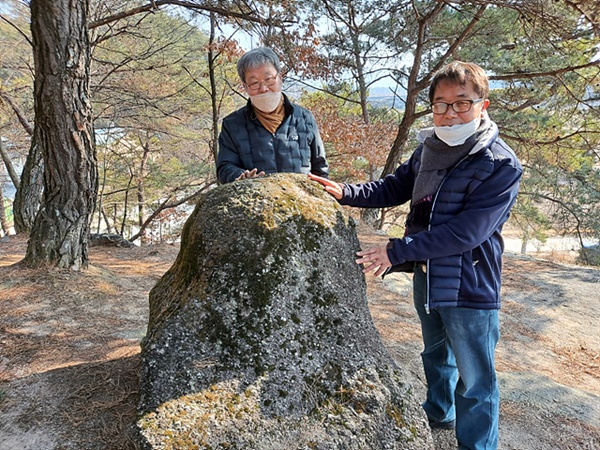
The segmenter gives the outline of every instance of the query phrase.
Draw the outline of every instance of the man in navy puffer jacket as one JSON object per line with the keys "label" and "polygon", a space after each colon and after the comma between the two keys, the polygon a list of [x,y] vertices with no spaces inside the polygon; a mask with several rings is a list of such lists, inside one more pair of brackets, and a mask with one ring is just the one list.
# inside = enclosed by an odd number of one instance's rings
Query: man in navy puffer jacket
{"label": "man in navy puffer jacket", "polygon": [[286,96],[282,94],[282,83],[279,59],[271,49],[263,47],[250,50],[241,57],[237,65],[238,74],[249,97],[248,104],[223,119],[221,132],[219,136],[219,152],[217,158],[217,176],[222,183],[279,172],[311,173],[324,177],[328,177],[328,166],[322,141],[313,114],[300,106],[292,104]]}
{"label": "man in navy puffer jacket", "polygon": [[360,207],[383,208],[410,202],[404,238],[390,240],[387,245],[358,252],[357,263],[364,265],[363,271],[383,275],[396,267],[409,267],[414,271],[413,282],[414,303],[420,319],[424,344],[422,358],[428,386],[427,398],[423,405],[432,428],[455,429],[460,450],[496,450],[498,442],[499,392],[495,369],[494,353],[499,337],[499,321],[502,242],[501,231],[517,196],[522,170],[516,155],[498,136],[498,128],[487,116],[489,86],[487,76],[479,66],[471,63],[453,62],[435,74],[429,91],[434,127],[419,132],[420,145],[410,158],[397,169],[395,173],[375,182],[355,185],[346,185],[310,175],[342,204]]}

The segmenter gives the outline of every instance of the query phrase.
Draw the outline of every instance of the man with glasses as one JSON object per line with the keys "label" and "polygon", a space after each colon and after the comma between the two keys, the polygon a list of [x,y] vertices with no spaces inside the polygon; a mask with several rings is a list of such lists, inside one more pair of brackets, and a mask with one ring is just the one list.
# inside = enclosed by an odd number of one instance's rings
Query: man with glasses
{"label": "man with glasses", "polygon": [[219,136],[219,152],[217,158],[217,177],[223,183],[279,172],[312,173],[322,177],[328,177],[328,166],[323,145],[313,113],[293,103],[282,93],[282,82],[279,57],[270,49],[263,47],[251,50],[244,54],[237,63],[238,75],[249,97],[248,104],[223,119],[221,132]]}
{"label": "man with glasses", "polygon": [[446,66],[434,75],[429,92],[434,127],[420,131],[418,138],[421,143],[412,156],[391,175],[372,183],[345,185],[309,174],[342,204],[360,207],[389,207],[410,202],[404,238],[390,240],[389,244],[358,252],[357,263],[364,265],[363,271],[383,275],[395,270],[413,271],[413,298],[421,324],[424,349],[421,355],[427,382],[427,397],[423,405],[432,429],[455,429],[460,450],[496,450],[498,443],[499,392],[495,369],[494,353],[499,337],[499,321],[502,242],[501,231],[517,195],[522,170],[516,155],[499,136],[498,126],[487,115],[489,87],[488,78],[478,65],[456,61]]}

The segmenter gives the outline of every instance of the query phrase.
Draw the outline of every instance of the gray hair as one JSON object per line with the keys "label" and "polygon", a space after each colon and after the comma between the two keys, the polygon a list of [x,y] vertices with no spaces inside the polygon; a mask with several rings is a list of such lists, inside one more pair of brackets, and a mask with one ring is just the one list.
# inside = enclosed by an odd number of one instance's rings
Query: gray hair
{"label": "gray hair", "polygon": [[239,60],[237,64],[237,70],[241,81],[245,83],[245,74],[248,69],[253,69],[267,65],[272,65],[279,74],[280,70],[280,61],[277,55],[269,47],[259,47],[246,52]]}

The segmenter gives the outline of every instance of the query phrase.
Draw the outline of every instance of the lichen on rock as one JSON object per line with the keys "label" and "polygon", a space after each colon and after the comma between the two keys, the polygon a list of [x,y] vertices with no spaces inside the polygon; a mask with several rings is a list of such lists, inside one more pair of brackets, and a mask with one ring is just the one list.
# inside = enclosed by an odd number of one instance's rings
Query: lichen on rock
{"label": "lichen on rock", "polygon": [[279,174],[220,186],[202,197],[185,225],[178,259],[150,293],[150,317],[147,335],[142,343],[142,365],[139,418],[136,424],[140,449],[211,449],[431,449],[431,437],[422,412],[401,369],[394,362],[383,345],[368,310],[364,275],[354,261],[359,244],[353,222],[345,215],[341,207],[315,183],[298,174]]}

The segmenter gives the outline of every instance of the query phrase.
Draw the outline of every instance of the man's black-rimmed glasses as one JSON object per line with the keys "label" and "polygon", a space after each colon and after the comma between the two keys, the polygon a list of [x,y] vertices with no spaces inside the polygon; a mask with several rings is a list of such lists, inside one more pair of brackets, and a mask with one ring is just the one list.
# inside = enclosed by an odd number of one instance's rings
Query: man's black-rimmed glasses
{"label": "man's black-rimmed glasses", "polygon": [[481,98],[470,100],[461,100],[453,102],[454,103],[436,102],[431,104],[432,112],[435,114],[445,114],[449,106],[452,106],[453,110],[458,113],[464,113],[470,111],[474,103],[478,103],[484,100]]}

